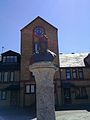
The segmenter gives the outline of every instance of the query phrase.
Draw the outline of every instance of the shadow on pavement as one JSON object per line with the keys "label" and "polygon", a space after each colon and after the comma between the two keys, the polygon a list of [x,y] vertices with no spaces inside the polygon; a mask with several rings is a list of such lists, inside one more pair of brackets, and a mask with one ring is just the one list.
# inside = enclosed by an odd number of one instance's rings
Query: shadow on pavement
{"label": "shadow on pavement", "polygon": [[18,107],[4,107],[0,108],[0,120],[31,120],[36,117],[36,112],[35,107],[26,107],[22,108]]}
{"label": "shadow on pavement", "polygon": [[[26,107],[22,108],[18,107],[6,107],[0,108],[0,120],[31,120],[35,118],[36,118],[36,110],[35,106],[29,106],[31,107]],[[56,107],[56,111],[60,111],[73,110],[85,110],[90,111],[90,104],[80,104],[76,105],[65,105],[58,107]]]}
{"label": "shadow on pavement", "polygon": [[68,104],[67,105],[63,105],[59,107],[56,107],[56,111],[69,110],[86,110],[90,112],[90,104],[76,104],[78,105],[74,104],[72,105]]}

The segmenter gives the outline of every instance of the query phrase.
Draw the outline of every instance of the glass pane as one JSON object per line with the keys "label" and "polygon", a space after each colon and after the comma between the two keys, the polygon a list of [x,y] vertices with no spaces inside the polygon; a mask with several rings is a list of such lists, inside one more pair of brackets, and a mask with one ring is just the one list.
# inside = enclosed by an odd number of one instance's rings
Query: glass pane
{"label": "glass pane", "polygon": [[14,81],[14,72],[11,72],[10,77],[10,81]]}
{"label": "glass pane", "polygon": [[17,56],[14,56],[14,62],[17,62]]}
{"label": "glass pane", "polygon": [[6,56],[3,57],[3,62],[6,62]]}
{"label": "glass pane", "polygon": [[0,71],[0,81],[2,81],[2,73]]}
{"label": "glass pane", "polygon": [[26,85],[26,93],[30,93],[30,85]]}
{"label": "glass pane", "polygon": [[10,56],[7,56],[7,58],[6,62],[10,62]]}
{"label": "glass pane", "polygon": [[77,77],[77,69],[72,69],[72,75],[73,79],[76,79]]}
{"label": "glass pane", "polygon": [[13,62],[13,58],[15,57],[11,56],[10,57],[10,62]]}
{"label": "glass pane", "polygon": [[4,75],[4,82],[7,82],[8,80],[8,72],[5,72]]}
{"label": "glass pane", "polygon": [[35,91],[35,85],[31,85],[31,93],[34,93]]}
{"label": "glass pane", "polygon": [[77,78],[77,74],[75,72],[72,74],[74,79]]}
{"label": "glass pane", "polygon": [[66,79],[71,79],[71,72],[70,68],[67,68],[66,71]]}
{"label": "glass pane", "polygon": [[66,78],[69,79],[71,78],[71,74],[70,73],[66,73]]}
{"label": "glass pane", "polygon": [[1,93],[1,99],[4,100],[6,99],[6,93],[7,92],[3,91]]}
{"label": "glass pane", "polygon": [[2,81],[4,81],[4,71],[3,73],[2,71],[1,76]]}
{"label": "glass pane", "polygon": [[79,78],[82,79],[83,79],[83,72],[79,72]]}
{"label": "glass pane", "polygon": [[75,90],[75,97],[79,97],[78,98],[80,97],[80,90],[81,89],[77,88]]}
{"label": "glass pane", "polygon": [[84,87],[81,88],[82,97],[86,97],[87,95],[86,88]]}

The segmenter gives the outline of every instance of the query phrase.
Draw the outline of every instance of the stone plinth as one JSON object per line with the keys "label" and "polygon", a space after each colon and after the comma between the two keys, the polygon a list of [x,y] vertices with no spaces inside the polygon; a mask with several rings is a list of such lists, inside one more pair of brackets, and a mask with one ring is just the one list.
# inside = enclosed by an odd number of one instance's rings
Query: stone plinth
{"label": "stone plinth", "polygon": [[38,62],[40,63],[35,63],[29,66],[29,70],[32,72],[35,77],[36,83],[36,95],[37,111],[37,120],[55,120],[55,112],[54,103],[55,105],[54,98],[54,88],[53,79],[55,72],[57,69],[53,64],[52,62]]}

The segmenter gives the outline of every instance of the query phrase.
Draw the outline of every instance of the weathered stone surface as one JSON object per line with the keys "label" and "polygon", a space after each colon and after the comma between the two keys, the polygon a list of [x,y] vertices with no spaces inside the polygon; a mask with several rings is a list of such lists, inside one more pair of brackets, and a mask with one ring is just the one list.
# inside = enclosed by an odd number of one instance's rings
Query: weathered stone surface
{"label": "weathered stone surface", "polygon": [[54,100],[54,88],[53,79],[55,72],[58,69],[52,64],[54,63],[48,62],[41,62],[37,63],[33,63],[35,64],[29,66],[29,70],[34,73],[32,74],[35,76],[36,84],[36,93],[37,109],[37,120],[55,120],[55,115]]}

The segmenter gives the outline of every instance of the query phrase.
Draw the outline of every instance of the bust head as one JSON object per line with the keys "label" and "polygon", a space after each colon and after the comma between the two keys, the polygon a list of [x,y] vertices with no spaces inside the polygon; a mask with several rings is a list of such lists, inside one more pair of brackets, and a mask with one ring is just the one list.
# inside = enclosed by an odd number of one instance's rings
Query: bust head
{"label": "bust head", "polygon": [[30,62],[30,64],[32,64],[36,62],[47,61],[49,62],[50,60],[50,62],[53,61],[56,56],[57,55],[49,50],[48,49],[48,40],[46,39],[48,39],[46,35],[44,35],[40,38],[39,42],[40,40],[40,49],[38,53],[34,53],[31,57]]}

